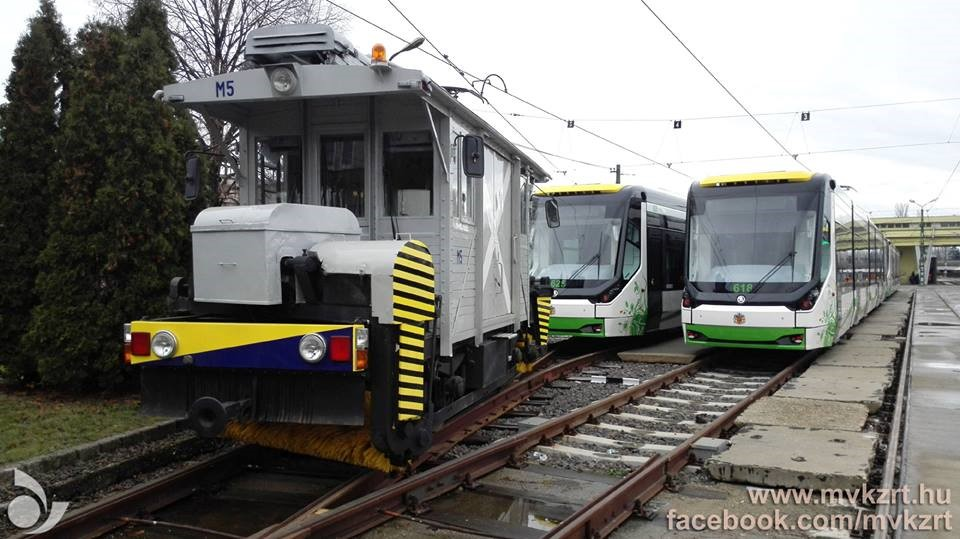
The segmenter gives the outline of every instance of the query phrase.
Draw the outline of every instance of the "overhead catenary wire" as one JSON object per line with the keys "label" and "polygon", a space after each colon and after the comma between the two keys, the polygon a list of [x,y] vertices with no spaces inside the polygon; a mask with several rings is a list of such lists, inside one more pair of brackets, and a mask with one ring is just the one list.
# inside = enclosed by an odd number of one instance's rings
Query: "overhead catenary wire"
{"label": "overhead catenary wire", "polygon": [[[813,150],[799,153],[798,155],[817,155],[824,154],[883,150],[930,146],[938,146],[960,144],[960,141],[934,141],[932,142],[926,142],[886,145],[867,146],[818,150]],[[763,159],[776,158],[783,157],[783,154],[760,154],[762,155],[739,156],[699,159],[682,161],[673,164],[696,164],[731,161]],[[632,168],[637,167],[651,166],[648,163],[636,163],[634,164],[625,164],[621,166]],[[954,166],[954,172],[960,167]]]}
{"label": "overhead catenary wire", "polygon": [[795,161],[806,169],[811,170],[804,163],[799,160],[797,154],[791,153],[782,142],[769,131],[747,108],[692,51],[653,9],[649,5],[646,0],[641,0],[641,2],[647,9],[691,56],[729,96],[787,155],[792,157]]}
{"label": "overhead catenary wire", "polygon": [[[580,125],[575,125],[574,128],[649,162],[653,165],[659,166],[689,179],[691,176],[669,165],[651,158],[635,150],[629,148]],[[420,47],[418,51],[446,64],[458,72],[469,83],[468,75],[478,81],[485,80],[460,67],[438,50],[439,56]],[[566,121],[564,118],[534,103],[503,88],[490,84],[489,86],[519,102],[556,119]],[[405,41],[402,37],[344,7],[336,2],[328,0],[331,5],[355,17],[365,23],[400,41]],[[433,44],[420,32],[426,42]]]}
{"label": "overhead catenary wire", "polygon": [[[960,101],[960,97],[945,97],[939,98],[908,100],[904,100],[892,102],[849,105],[818,108],[805,108],[801,110],[787,111],[775,111],[752,113],[755,117],[795,115],[801,112],[815,113],[854,110],[947,102]],[[747,114],[722,114],[695,116],[680,114],[670,117],[660,117],[640,118],[620,117],[616,118],[604,117],[596,117],[576,118],[576,121],[589,122],[638,123],[648,122],[652,123],[667,122],[672,122],[676,120],[691,121],[738,119],[751,117]],[[553,120],[557,119],[547,116],[512,112],[507,115],[533,119]]]}
{"label": "overhead catenary wire", "polygon": [[[582,160],[558,154],[537,150],[541,153],[567,161],[591,167],[603,169],[609,169],[610,165],[603,165]],[[521,144],[515,144],[519,147],[526,149],[534,150],[534,148]],[[649,166],[649,163],[645,164]]]}
{"label": "overhead catenary wire", "polygon": [[[392,0],[387,0],[391,6],[418,34],[422,36],[427,43],[442,57],[444,62],[457,71],[460,76],[469,84],[474,84],[467,77],[464,71],[451,60],[447,54],[443,53],[429,37],[408,17],[403,12]],[[528,147],[542,156],[547,163],[554,169],[558,169],[556,165],[545,153],[540,151],[532,141],[521,131],[491,102],[489,100],[485,101],[501,119],[529,145]]]}

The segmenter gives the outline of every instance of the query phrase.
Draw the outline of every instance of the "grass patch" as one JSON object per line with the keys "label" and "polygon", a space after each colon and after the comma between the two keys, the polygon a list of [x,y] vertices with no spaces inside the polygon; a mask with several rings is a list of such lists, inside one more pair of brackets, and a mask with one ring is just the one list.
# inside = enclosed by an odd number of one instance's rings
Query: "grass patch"
{"label": "grass patch", "polygon": [[0,386],[0,464],[18,461],[158,423],[159,418],[140,415],[138,398],[130,396],[105,398],[101,397],[71,397],[40,391],[14,391]]}

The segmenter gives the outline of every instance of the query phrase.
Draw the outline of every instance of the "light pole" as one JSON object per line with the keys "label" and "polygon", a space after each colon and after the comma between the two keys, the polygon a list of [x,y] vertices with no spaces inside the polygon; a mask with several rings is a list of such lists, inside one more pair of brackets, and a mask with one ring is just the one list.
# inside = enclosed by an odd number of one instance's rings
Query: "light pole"
{"label": "light pole", "polygon": [[920,260],[918,261],[918,265],[920,272],[920,285],[927,285],[927,276],[925,272],[926,259],[925,252],[924,219],[924,213],[926,207],[936,201],[940,197],[936,197],[923,204],[921,204],[912,199],[909,200],[910,203],[917,205],[920,209]]}

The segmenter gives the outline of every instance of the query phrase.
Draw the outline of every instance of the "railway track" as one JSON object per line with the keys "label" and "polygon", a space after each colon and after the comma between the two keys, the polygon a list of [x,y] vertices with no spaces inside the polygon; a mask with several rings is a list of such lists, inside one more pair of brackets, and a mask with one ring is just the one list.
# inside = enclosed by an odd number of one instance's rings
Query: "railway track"
{"label": "railway track", "polygon": [[[149,528],[163,528],[167,533],[216,537],[253,536],[261,537],[282,535],[284,530],[301,526],[315,515],[395,484],[418,469],[432,465],[457,444],[508,414],[532,395],[549,384],[578,373],[631,344],[625,341],[601,350],[575,355],[576,349],[561,347],[549,353],[535,365],[535,369],[469,411],[456,417],[443,426],[435,435],[437,442],[429,451],[410,464],[404,474],[386,474],[304,457],[300,463],[280,470],[272,466],[271,460],[280,458],[281,453],[251,446],[242,446],[206,461],[189,465],[169,475],[103,499],[70,513],[47,537],[90,537]],[[242,523],[215,517],[216,508],[207,507],[205,521],[209,525],[196,525],[196,511],[171,509],[179,505],[190,505],[190,498],[215,492],[230,492],[238,482],[248,485],[250,473],[270,474],[269,485],[260,491],[265,498],[276,497],[282,499],[270,521],[250,519]],[[236,514],[235,506],[254,500],[253,490],[247,489],[244,499],[234,498],[232,507],[225,508],[226,514]],[[174,515],[169,519],[157,517],[165,512]]]}
{"label": "railway track", "polygon": [[[422,472],[328,511],[317,511],[271,530],[267,537],[337,537],[358,535],[395,518],[412,519],[435,528],[446,528],[483,536],[597,537],[607,535],[651,499],[691,460],[696,445],[704,439],[715,437],[733,425],[735,418],[755,399],[773,392],[816,357],[809,352],[774,373],[759,376],[718,370],[719,356],[701,359],[619,391],[607,397]],[[579,508],[566,515],[549,531],[532,533],[524,525],[504,529],[501,523],[430,511],[427,503],[463,490],[467,491],[487,488],[481,478],[512,465],[520,467],[533,461],[542,470],[543,455],[561,461],[566,457],[621,463],[630,470],[623,478],[607,485]],[[634,436],[673,441],[641,445],[625,441]],[[693,412],[691,421],[675,419],[682,406]],[[605,445],[607,452],[584,447]],[[613,433],[606,436],[596,436],[597,430]],[[444,504],[449,507],[459,505],[454,501]],[[636,447],[636,451],[623,451],[628,447]],[[557,500],[542,500],[555,505]]]}

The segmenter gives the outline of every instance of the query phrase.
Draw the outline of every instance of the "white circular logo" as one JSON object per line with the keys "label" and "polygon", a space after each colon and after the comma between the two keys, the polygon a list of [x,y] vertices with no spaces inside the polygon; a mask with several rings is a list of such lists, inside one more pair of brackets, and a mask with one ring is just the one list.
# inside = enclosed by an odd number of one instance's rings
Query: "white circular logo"
{"label": "white circular logo", "polygon": [[558,297],[559,293],[559,289],[555,288],[552,293],[552,295],[554,298]]}
{"label": "white circular logo", "polygon": [[745,296],[741,295],[738,295],[736,299],[736,302],[739,304],[744,304],[746,300]]}

